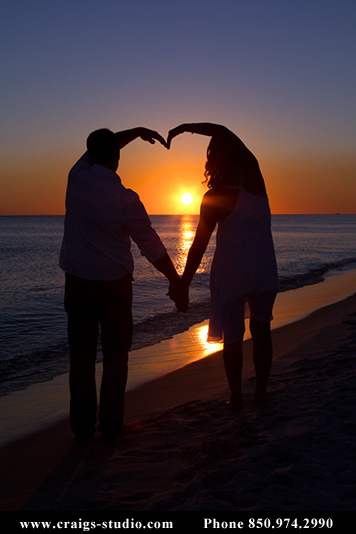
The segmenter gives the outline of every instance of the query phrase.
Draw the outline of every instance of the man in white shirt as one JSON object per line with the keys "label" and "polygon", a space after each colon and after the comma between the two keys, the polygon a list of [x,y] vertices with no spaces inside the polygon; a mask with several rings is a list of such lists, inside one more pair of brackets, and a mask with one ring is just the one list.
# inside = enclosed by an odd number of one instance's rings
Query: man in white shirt
{"label": "man in white shirt", "polygon": [[73,431],[79,439],[91,438],[95,433],[97,404],[95,378],[95,362],[100,324],[103,359],[103,373],[100,392],[99,430],[103,435],[117,436],[123,423],[125,389],[127,378],[128,352],[131,346],[132,332],[132,275],[134,266],[131,251],[131,239],[137,244],[141,252],[170,282],[169,293],[179,309],[185,310],[185,303],[179,303],[179,277],[163,244],[154,229],[143,205],[135,192],[125,188],[116,172],[120,157],[120,149],[138,137],[153,144],[157,140],[166,147],[165,141],[157,132],[140,127],[116,133],[104,128],[91,133],[87,140],[87,151],[73,167],[69,173],[66,197],[66,211],[63,241],[60,256],[60,267],[66,272],[65,295],[65,307],[68,317],[68,336],[70,352],[70,423]]}

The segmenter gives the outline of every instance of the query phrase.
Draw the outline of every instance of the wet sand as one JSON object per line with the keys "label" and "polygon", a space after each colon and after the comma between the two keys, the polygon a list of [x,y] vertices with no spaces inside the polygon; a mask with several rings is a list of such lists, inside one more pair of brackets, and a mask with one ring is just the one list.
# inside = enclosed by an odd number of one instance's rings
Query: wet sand
{"label": "wet sand", "polygon": [[[0,510],[63,511],[233,511],[354,511],[356,507],[356,476],[354,467],[356,458],[355,372],[356,364],[356,295],[347,296],[356,286],[355,272],[320,284],[280,295],[276,305],[273,335],[274,360],[270,382],[270,399],[262,408],[253,404],[254,376],[251,339],[244,340],[243,411],[238,413],[227,411],[224,406],[229,395],[223,368],[221,350],[209,355],[200,335],[201,325],[162,343],[142,350],[153,357],[158,349],[172,355],[185,353],[181,367],[173,371],[161,370],[162,375],[142,384],[128,386],[125,425],[121,436],[110,441],[97,435],[91,440],[80,442],[74,439],[68,424],[68,388],[66,374],[48,383],[40,384],[0,399],[2,444],[0,460],[3,482],[1,486]],[[311,303],[318,309],[310,314]]]}

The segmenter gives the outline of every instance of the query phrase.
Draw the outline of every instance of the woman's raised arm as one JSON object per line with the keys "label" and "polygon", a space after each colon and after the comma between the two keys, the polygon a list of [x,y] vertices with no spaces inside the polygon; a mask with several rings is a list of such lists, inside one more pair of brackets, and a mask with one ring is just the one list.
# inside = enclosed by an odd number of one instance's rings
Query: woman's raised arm
{"label": "woman's raised arm", "polygon": [[200,215],[195,237],[189,251],[185,268],[182,278],[182,283],[188,287],[192,280],[196,271],[199,266],[217,222],[217,208],[211,200],[211,193],[207,192],[203,197],[200,210]]}
{"label": "woman's raised arm", "polygon": [[229,131],[225,126],[211,123],[185,123],[180,125],[169,131],[167,142],[167,148],[170,148],[171,140],[178,135],[186,132],[198,134],[208,136],[213,136],[220,133],[229,132]]}

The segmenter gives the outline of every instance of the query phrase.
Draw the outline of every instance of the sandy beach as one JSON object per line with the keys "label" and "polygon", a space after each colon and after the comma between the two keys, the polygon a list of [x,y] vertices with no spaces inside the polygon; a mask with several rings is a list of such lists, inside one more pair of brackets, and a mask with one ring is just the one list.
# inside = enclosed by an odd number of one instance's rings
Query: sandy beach
{"label": "sandy beach", "polygon": [[[68,403],[66,377],[1,399],[2,433],[12,434],[18,420],[19,434],[13,433],[12,439],[3,440],[0,457],[2,477],[0,507],[2,511],[152,511],[156,512],[181,511],[294,511],[356,511],[356,413],[355,408],[356,358],[356,296],[350,288],[355,286],[355,274],[349,278],[338,277],[343,289],[332,289],[325,282],[284,296],[284,318],[277,315],[273,332],[274,360],[269,388],[270,400],[261,408],[253,402],[254,382],[251,338],[244,341],[243,411],[234,413],[223,407],[229,396],[220,350],[131,389],[127,393],[125,425],[121,436],[110,441],[97,435],[91,440],[81,442],[74,439],[65,415]],[[333,304],[316,303],[317,310],[308,314],[308,304],[317,292]],[[285,310],[289,307],[301,315],[291,322]],[[183,350],[175,338],[175,350]],[[146,348],[152,355],[157,347]],[[306,305],[304,312],[299,303]],[[52,405],[51,417],[47,412]],[[46,424],[38,425],[42,418]]]}

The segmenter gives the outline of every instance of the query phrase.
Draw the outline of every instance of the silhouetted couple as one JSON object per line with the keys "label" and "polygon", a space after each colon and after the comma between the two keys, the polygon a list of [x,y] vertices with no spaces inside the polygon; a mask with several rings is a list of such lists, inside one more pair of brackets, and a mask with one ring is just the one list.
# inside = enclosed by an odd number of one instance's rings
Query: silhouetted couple
{"label": "silhouetted couple", "polygon": [[[66,272],[65,293],[65,307],[68,317],[68,336],[70,351],[70,422],[73,432],[81,439],[92,437],[96,430],[97,399],[96,395],[95,366],[99,326],[103,357],[103,372],[100,393],[99,422],[98,431],[107,436],[118,436],[123,422],[128,360],[132,337],[132,275],[134,266],[131,251],[131,238],[143,254],[169,281],[169,296],[176,304],[178,311],[188,311],[190,284],[203,256],[214,228],[218,225],[216,247],[211,273],[211,308],[208,337],[212,341],[223,341],[224,363],[231,396],[228,406],[234,409],[242,408],[241,380],[244,319],[249,316],[254,349],[253,354],[256,371],[256,401],[263,402],[266,398],[266,388],[272,361],[272,347],[270,329],[272,310],[278,286],[277,270],[271,231],[270,209],[264,183],[257,160],[236,135],[223,126],[207,123],[180,125],[169,132],[167,141],[155,131],[140,127],[116,133],[104,128],[91,133],[87,140],[87,151],[69,172],[66,199],[66,211],[63,242],[60,257],[60,266]],[[202,199],[199,222],[183,275],[179,276],[164,245],[154,229],[143,205],[135,192],[124,187],[116,173],[122,148],[138,137],[153,144],[156,140],[169,150],[173,138],[185,131],[212,137],[208,148],[205,174],[208,190]]]}

